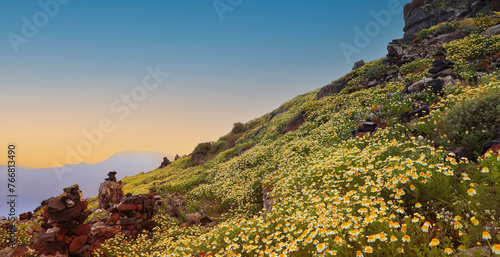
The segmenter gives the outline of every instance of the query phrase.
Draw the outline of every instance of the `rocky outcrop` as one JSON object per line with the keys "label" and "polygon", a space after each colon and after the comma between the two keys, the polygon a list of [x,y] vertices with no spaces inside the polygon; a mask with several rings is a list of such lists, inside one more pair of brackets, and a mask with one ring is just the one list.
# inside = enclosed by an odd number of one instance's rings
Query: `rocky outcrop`
{"label": "rocky outcrop", "polygon": [[[167,157],[164,157],[162,162],[158,168],[160,169],[165,167],[171,164],[171,163]],[[176,157],[178,157],[177,155]]]}
{"label": "rocky outcrop", "polygon": [[301,125],[305,122],[305,113],[303,110],[298,116],[289,122],[281,132],[281,134],[286,134],[286,133],[298,130]]}
{"label": "rocky outcrop", "polygon": [[91,256],[89,251],[91,247],[95,241],[90,240],[89,232],[92,226],[84,223],[86,219],[92,212],[87,210],[87,201],[83,200],[81,192],[78,185],[74,185],[64,189],[64,193],[57,197],[51,197],[46,202],[46,207],[43,214],[41,229],[34,243],[33,248],[37,251],[39,255],[49,255],[78,256]]}
{"label": "rocky outcrop", "polygon": [[[462,20],[463,18],[473,17],[487,5],[492,0],[474,1],[470,0],[466,1],[458,0],[414,0],[404,6],[404,15],[405,25],[404,30],[404,41],[408,42],[414,38],[421,30],[429,28],[443,22]],[[498,5],[498,2],[491,5]]]}
{"label": "rocky outcrop", "polygon": [[343,89],[347,86],[348,81],[340,81],[342,82],[338,82],[327,85],[322,88],[321,88],[316,97],[316,100],[318,100],[325,97],[331,96],[337,94]]}

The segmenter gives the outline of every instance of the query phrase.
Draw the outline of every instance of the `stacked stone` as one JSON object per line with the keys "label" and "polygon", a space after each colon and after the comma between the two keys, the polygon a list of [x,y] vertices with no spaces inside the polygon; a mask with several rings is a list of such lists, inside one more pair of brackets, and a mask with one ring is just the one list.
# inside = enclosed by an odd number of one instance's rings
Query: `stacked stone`
{"label": "stacked stone", "polygon": [[38,234],[38,239],[34,242],[34,247],[38,252],[40,256],[54,255],[65,256],[90,256],[90,247],[95,248],[94,241],[89,235],[91,228],[90,224],[84,224],[84,222],[91,212],[86,210],[88,205],[87,201],[83,200],[82,195],[78,185],[74,185],[64,189],[64,193],[57,197],[52,197],[45,201],[46,205],[42,220],[42,229]]}
{"label": "stacked stone", "polygon": [[435,60],[432,65],[434,66],[428,71],[431,75],[427,77],[408,86],[404,91],[404,93],[412,93],[419,92],[430,86],[435,94],[442,92],[443,86],[456,86],[456,77],[458,78],[454,73],[454,62],[448,59],[443,51],[439,50],[434,55]]}
{"label": "stacked stone", "polygon": [[98,208],[101,209],[107,210],[111,208],[116,206],[121,200],[123,196],[123,189],[122,191],[123,186],[121,181],[117,181],[116,177],[117,171],[112,171],[108,173],[108,178],[105,179],[105,182],[101,183],[98,190]]}
{"label": "stacked stone", "polygon": [[160,195],[156,194],[144,195],[131,195],[123,198],[120,204],[110,210],[110,216],[106,223],[110,225],[120,225],[122,233],[126,236],[134,238],[142,231],[149,228],[150,220],[157,211],[158,211],[162,201]]}

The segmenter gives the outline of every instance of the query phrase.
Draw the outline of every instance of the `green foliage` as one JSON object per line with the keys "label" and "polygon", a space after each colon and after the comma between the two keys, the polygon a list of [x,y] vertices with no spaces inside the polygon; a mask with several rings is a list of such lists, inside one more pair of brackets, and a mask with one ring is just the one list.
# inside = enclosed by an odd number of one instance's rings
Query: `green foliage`
{"label": "green foliage", "polygon": [[474,152],[477,157],[480,153],[482,144],[494,138],[495,133],[500,129],[500,89],[493,89],[480,94],[477,97],[459,102],[453,106],[445,114],[438,127],[441,132],[447,134],[449,139],[454,145],[465,146]]}

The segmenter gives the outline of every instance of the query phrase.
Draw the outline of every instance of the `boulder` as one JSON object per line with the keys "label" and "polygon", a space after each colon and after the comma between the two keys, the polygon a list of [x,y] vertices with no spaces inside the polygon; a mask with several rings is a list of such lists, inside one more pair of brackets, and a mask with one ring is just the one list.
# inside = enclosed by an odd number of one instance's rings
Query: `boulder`
{"label": "boulder", "polygon": [[474,161],[476,160],[472,152],[466,148],[462,147],[449,147],[446,151],[446,155],[454,158],[458,162],[462,161],[462,158],[465,158],[470,161]]}
{"label": "boulder", "polygon": [[325,97],[331,96],[337,94],[343,89],[347,86],[348,81],[340,81],[342,82],[338,82],[331,84],[330,84],[322,88],[321,89],[318,93],[316,97],[316,100],[318,100]]}
{"label": "boulder", "polygon": [[78,226],[72,229],[70,229],[70,232],[75,234],[78,235],[85,235],[89,234],[91,229],[91,225],[89,224],[79,224]]}
{"label": "boulder", "polygon": [[122,203],[120,204],[119,204],[117,208],[118,208],[118,211],[123,212],[131,212],[136,210],[136,205],[132,204],[128,204]]}
{"label": "boulder", "polygon": [[360,68],[365,65],[365,64],[364,60],[360,60],[360,61],[355,62],[353,67],[352,70],[355,70]]}
{"label": "boulder", "polygon": [[80,217],[82,213],[82,209],[80,205],[76,205],[75,207],[67,209],[62,210],[62,211],[51,213],[50,218],[52,220],[58,222],[63,221],[70,221],[75,220]]}
{"label": "boulder", "polygon": [[281,132],[281,134],[286,134],[286,133],[298,130],[301,125],[305,122],[305,113],[303,110],[298,116],[289,122]]}
{"label": "boulder", "polygon": [[500,34],[500,24],[493,26],[489,28],[480,35],[484,36],[491,36]]}
{"label": "boulder", "polygon": [[[413,34],[419,33],[422,29],[427,29],[440,23],[445,22],[461,20],[465,18],[475,17],[477,11],[469,7],[465,4],[461,4],[461,0],[413,0],[412,2],[405,5],[404,8],[404,15],[405,25],[403,30],[405,33],[404,38],[408,37]],[[441,3],[446,2],[444,5],[430,5],[434,3]]]}
{"label": "boulder", "polygon": [[47,209],[49,213],[54,212],[58,212],[63,210],[67,208],[66,207],[65,204],[61,202],[61,200],[54,197],[52,197],[47,200]]}
{"label": "boulder", "polygon": [[493,147],[497,145],[500,145],[500,139],[496,139],[491,141],[490,141],[482,145],[482,146],[481,154],[483,155],[484,154]]}
{"label": "boulder", "polygon": [[70,253],[74,253],[76,252],[84,246],[88,238],[88,236],[87,235],[83,235],[81,236],[77,236],[74,238],[69,246],[69,251]]}

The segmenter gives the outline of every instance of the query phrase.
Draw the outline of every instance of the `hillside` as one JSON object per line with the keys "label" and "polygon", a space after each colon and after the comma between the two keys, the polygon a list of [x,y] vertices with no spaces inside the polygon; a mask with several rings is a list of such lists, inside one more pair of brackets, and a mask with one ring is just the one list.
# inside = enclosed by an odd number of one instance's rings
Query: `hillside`
{"label": "hillside", "polygon": [[[500,159],[496,145],[500,144],[500,71],[500,13],[491,12],[491,1],[477,1],[485,4],[476,12],[426,26],[412,35],[412,39],[395,40],[389,44],[387,56],[367,63],[320,89],[295,97],[270,113],[244,124],[236,122],[231,132],[216,141],[199,144],[189,156],[182,157],[166,167],[124,178],[124,193],[139,194],[159,193],[163,199],[161,210],[155,217],[155,228],[132,241],[121,235],[108,240],[94,253],[98,256],[397,256],[446,256],[450,255],[479,256],[500,255],[500,195]],[[414,10],[426,10],[432,5],[421,5]],[[431,3],[435,10],[440,10],[439,3]],[[25,246],[29,245],[29,239],[24,238]]]}

